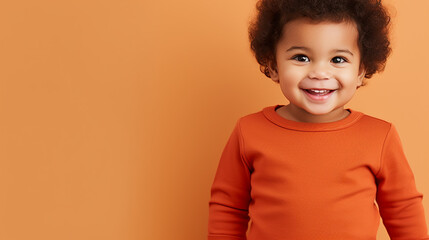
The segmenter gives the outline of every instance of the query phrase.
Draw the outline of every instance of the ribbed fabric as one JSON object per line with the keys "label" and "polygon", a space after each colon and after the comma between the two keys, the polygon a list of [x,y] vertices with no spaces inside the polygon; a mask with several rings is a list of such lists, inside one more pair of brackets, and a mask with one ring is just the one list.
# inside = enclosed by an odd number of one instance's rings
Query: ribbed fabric
{"label": "ribbed fabric", "polygon": [[[314,240],[318,239],[341,240],[375,240],[381,216],[392,240],[400,239],[415,240],[429,239],[422,203],[422,195],[416,189],[413,174],[404,155],[398,134],[393,126],[389,123],[352,110],[348,117],[337,122],[325,123],[305,123],[286,120],[275,112],[276,106],[271,106],[260,112],[240,118],[223,152],[211,190],[211,199],[209,205],[209,240]],[[251,219],[250,230],[247,226]]]}

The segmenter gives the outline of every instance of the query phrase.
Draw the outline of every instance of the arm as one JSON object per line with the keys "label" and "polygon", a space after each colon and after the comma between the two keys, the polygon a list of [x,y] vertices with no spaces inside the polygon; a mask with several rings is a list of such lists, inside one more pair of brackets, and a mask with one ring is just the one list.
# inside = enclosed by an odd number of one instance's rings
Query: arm
{"label": "arm", "polygon": [[392,125],[386,137],[381,158],[381,165],[378,174],[376,175],[378,188],[377,193],[377,202],[379,206],[382,219],[391,239],[393,240],[397,239],[418,240],[429,239],[422,202],[422,195],[417,191],[413,174],[404,154],[398,134],[395,128]]}
{"label": "arm", "polygon": [[224,150],[219,163],[217,171],[211,190],[211,199],[209,205],[209,221],[208,232],[209,230],[208,240],[245,240],[249,218],[248,213],[248,208],[250,200],[250,171],[247,162],[242,153],[242,141],[238,123],[237,124]]}

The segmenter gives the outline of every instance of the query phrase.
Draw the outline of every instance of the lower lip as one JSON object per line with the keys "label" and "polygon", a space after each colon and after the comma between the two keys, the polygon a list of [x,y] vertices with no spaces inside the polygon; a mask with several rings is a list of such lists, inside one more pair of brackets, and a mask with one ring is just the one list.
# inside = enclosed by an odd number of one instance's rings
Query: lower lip
{"label": "lower lip", "polygon": [[311,94],[308,92],[304,90],[302,90],[306,95],[307,96],[312,100],[318,102],[322,102],[327,100],[335,91],[331,91],[330,93],[322,95],[317,95]]}

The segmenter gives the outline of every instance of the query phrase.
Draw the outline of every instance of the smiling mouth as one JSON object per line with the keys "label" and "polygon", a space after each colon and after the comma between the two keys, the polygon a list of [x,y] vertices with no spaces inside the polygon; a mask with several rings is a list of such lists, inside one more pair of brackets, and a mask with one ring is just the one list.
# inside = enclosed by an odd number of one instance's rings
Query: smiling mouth
{"label": "smiling mouth", "polygon": [[309,94],[316,96],[322,96],[327,95],[335,91],[336,90],[322,89],[302,89]]}

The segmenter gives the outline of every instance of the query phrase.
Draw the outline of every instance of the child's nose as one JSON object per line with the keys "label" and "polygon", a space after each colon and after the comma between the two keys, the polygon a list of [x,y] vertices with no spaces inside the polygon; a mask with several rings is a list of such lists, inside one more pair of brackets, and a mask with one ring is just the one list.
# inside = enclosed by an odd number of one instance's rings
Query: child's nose
{"label": "child's nose", "polygon": [[327,80],[331,78],[332,76],[332,75],[331,71],[327,65],[323,63],[313,65],[310,71],[308,75],[308,76],[310,79],[321,80]]}

